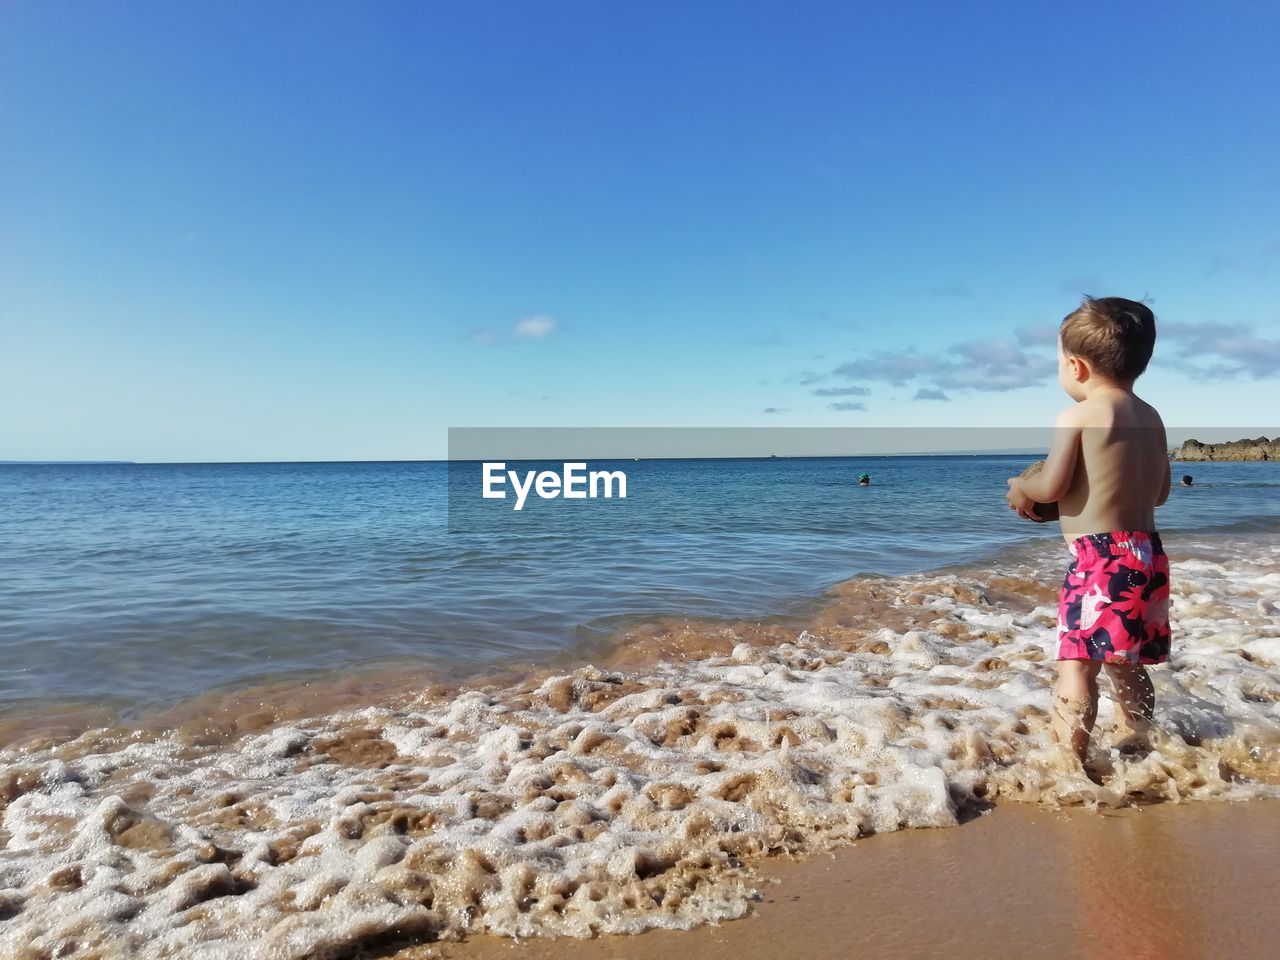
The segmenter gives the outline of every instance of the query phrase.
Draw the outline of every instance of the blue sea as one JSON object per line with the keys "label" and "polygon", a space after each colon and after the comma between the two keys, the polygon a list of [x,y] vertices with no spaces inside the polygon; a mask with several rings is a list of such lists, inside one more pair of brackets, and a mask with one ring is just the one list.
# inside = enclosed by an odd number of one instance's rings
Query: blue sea
{"label": "blue sea", "polygon": [[483,499],[479,463],[0,466],[0,956],[84,954],[133,957],[382,956],[408,940],[620,934],[721,922],[746,915],[759,897],[755,868],[766,855],[812,855],[896,829],[945,828],[1006,802],[1097,807],[1280,797],[1280,472],[1270,463],[1178,465],[1197,479],[1159,512],[1173,570],[1168,612],[1175,639],[1171,661],[1151,671],[1157,713],[1146,743],[1127,740],[1111,697],[1104,697],[1087,766],[1066,763],[1050,727],[1054,599],[1066,553],[1055,528],[1018,519],[1005,505],[1005,483],[1030,457],[972,457],[623,461],[591,464],[627,473],[627,499]]}
{"label": "blue sea", "polygon": [[[125,718],[214,690],[405,664],[459,677],[512,664],[568,656],[603,641],[625,624],[660,616],[764,618],[794,614],[831,585],[852,577],[975,565],[1058,533],[1056,527],[1019,521],[1006,507],[1003,482],[1035,458],[1027,456],[941,456],[931,457],[625,461],[591,466],[627,471],[627,500],[532,501],[525,512],[500,503],[479,523],[467,522],[462,503],[449,510],[450,475],[445,463],[0,465],[0,717],[88,703]],[[1238,536],[1276,529],[1280,510],[1280,470],[1268,463],[1175,464],[1175,474],[1194,472],[1196,485],[1176,488],[1158,518],[1168,540],[1184,530]],[[874,479],[868,488],[854,482],[864,470]]]}

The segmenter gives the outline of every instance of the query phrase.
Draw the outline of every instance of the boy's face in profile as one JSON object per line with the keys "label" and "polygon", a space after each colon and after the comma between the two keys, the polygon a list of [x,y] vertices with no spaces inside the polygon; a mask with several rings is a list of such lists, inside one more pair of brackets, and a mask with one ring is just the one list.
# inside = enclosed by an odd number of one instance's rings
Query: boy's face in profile
{"label": "boy's face in profile", "polygon": [[1064,349],[1060,336],[1057,343],[1058,365],[1058,377],[1060,385],[1073,401],[1079,402],[1086,398],[1079,375],[1081,371],[1079,361],[1068,356]]}

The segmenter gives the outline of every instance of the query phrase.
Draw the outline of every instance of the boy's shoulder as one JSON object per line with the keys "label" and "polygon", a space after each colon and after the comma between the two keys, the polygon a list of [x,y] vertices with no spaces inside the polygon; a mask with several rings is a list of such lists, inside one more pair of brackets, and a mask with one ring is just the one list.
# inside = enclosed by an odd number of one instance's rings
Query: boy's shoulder
{"label": "boy's shoulder", "polygon": [[1087,425],[1095,418],[1095,409],[1088,398],[1074,403],[1070,406],[1061,410],[1055,418],[1054,425],[1055,429],[1077,429]]}
{"label": "boy's shoulder", "polygon": [[1055,422],[1055,427],[1082,429],[1086,427],[1110,427],[1124,424],[1136,426],[1163,427],[1163,421],[1155,407],[1133,394],[1129,394],[1122,402],[1113,397],[1090,397],[1073,404],[1060,412]]}
{"label": "boy's shoulder", "polygon": [[1161,416],[1155,406],[1135,396],[1138,405],[1145,415],[1152,421],[1152,425],[1163,426],[1163,421]]}

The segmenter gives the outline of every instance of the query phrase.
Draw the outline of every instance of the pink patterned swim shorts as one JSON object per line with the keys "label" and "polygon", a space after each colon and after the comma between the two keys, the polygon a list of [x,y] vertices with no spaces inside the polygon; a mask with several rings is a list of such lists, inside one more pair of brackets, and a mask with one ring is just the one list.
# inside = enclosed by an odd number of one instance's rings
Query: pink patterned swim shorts
{"label": "pink patterned swim shorts", "polygon": [[1091,660],[1109,663],[1152,664],[1167,661],[1170,652],[1169,599],[1169,563],[1157,533],[1119,531],[1078,537],[1068,545],[1073,558],[1067,570],[1059,602],[1059,660]]}

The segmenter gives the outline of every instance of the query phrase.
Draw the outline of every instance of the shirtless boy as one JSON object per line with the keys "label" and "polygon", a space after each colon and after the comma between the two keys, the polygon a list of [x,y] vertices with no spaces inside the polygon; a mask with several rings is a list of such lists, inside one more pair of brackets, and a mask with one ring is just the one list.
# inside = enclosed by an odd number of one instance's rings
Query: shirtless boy
{"label": "shirtless boy", "polygon": [[1090,298],[1063,320],[1058,336],[1059,383],[1075,403],[1056,418],[1051,449],[1041,473],[1029,479],[1009,479],[1008,504],[1022,517],[1036,521],[1035,504],[1057,502],[1062,533],[1072,554],[1059,601],[1059,645],[1052,717],[1055,738],[1084,762],[1097,712],[1099,671],[1105,668],[1112,681],[1121,713],[1131,733],[1144,732],[1153,715],[1155,693],[1145,666],[1166,661],[1170,650],[1168,561],[1155,528],[1154,509],[1168,499],[1171,480],[1164,425],[1156,410],[1133,393],[1134,381],[1146,368],[1155,344],[1155,317],[1146,305],[1120,297]]}

